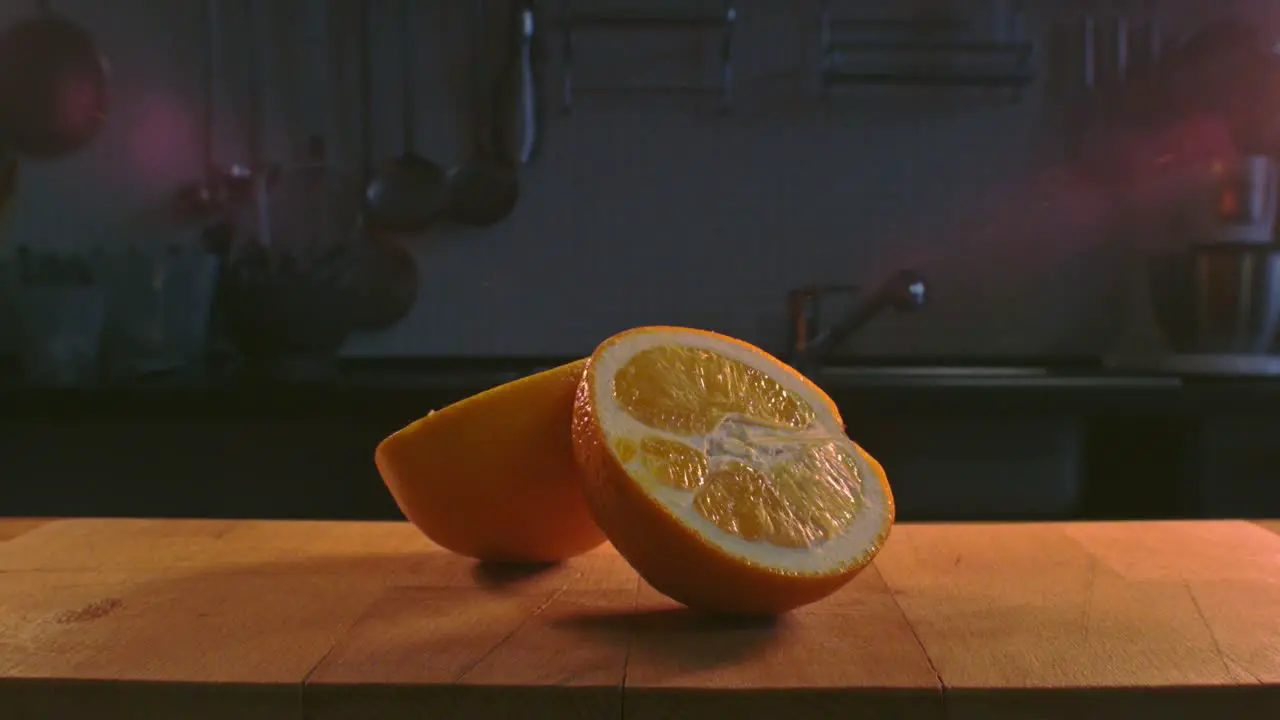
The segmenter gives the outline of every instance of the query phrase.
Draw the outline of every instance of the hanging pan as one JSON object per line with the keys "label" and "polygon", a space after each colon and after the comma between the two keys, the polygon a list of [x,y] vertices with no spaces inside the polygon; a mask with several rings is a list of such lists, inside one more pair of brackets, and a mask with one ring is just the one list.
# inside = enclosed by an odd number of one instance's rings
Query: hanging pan
{"label": "hanging pan", "polygon": [[108,64],[99,51],[92,35],[82,26],[54,12],[46,0],[39,3],[37,14],[10,27],[0,35],[0,122],[14,147],[20,154],[39,159],[53,159],[68,155],[84,147],[98,135],[107,118],[110,100]]}

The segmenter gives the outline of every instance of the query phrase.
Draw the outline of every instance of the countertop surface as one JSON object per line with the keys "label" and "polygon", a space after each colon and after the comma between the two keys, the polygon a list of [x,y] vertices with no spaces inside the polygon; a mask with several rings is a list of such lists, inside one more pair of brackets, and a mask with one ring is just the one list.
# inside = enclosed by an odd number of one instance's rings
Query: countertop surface
{"label": "countertop surface", "polygon": [[899,525],[877,560],[838,595],[774,621],[711,619],[688,613],[646,586],[608,546],[553,568],[488,567],[440,550],[405,523],[30,519],[0,522],[0,703],[6,719],[59,717],[308,718],[402,717],[761,718],[797,717],[1074,718],[1276,718],[1280,710],[1280,524],[1233,522]]}

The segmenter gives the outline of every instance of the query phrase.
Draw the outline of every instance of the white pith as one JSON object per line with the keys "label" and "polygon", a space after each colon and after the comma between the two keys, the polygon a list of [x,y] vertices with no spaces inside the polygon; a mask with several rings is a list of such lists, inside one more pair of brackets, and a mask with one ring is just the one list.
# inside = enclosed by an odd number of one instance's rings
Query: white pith
{"label": "white pith", "polygon": [[[859,448],[845,436],[840,421],[815,390],[788,373],[777,371],[777,361],[719,337],[675,331],[654,331],[630,334],[605,349],[595,360],[595,379],[593,403],[610,452],[647,493],[710,544],[743,561],[795,574],[822,574],[844,566],[865,555],[881,536],[891,501]],[[638,352],[657,346],[680,346],[704,349],[744,363],[760,371],[809,404],[816,416],[814,427],[793,433],[797,443],[808,437],[841,444],[854,456],[861,483],[860,511],[841,534],[820,545],[803,549],[785,548],[765,542],[754,542],[724,531],[700,515],[693,507],[695,493],[672,488],[655,480],[643,466],[639,454],[624,464],[614,450],[615,441],[621,437],[638,441],[650,435],[677,441],[702,449],[708,436],[681,436],[641,424],[616,402],[612,392],[613,376]]]}

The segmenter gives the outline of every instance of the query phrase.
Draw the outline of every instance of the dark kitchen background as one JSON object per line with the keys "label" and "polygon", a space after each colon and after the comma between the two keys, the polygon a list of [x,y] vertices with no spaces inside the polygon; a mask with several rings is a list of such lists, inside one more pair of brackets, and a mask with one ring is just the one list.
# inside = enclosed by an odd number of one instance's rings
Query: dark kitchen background
{"label": "dark kitchen background", "polygon": [[[1194,230],[1168,222],[1188,199],[1187,174],[1214,159],[1273,153],[1233,134],[1232,121],[1158,93],[1172,74],[1209,94],[1227,90],[1173,63],[1167,72],[1151,61],[1155,32],[1170,49],[1227,16],[1262,34],[1280,26],[1280,6],[1265,2],[830,2],[839,18],[877,18],[869,43],[983,42],[996,48],[977,71],[952,58],[902,72],[898,82],[822,90],[824,2],[734,2],[731,107],[716,92],[589,92],[590,88],[715,85],[723,79],[724,3],[589,3],[592,13],[619,19],[642,11],[648,22],[573,24],[573,111],[563,110],[564,10],[559,2],[538,4],[532,50],[539,109],[537,154],[519,170],[519,200],[510,216],[486,228],[441,221],[418,233],[378,237],[407,252],[399,262],[353,257],[374,288],[406,287],[412,300],[387,327],[336,330],[331,358],[256,374],[220,340],[213,285],[200,262],[214,222],[209,207],[190,208],[192,186],[203,182],[207,158],[223,168],[299,167],[309,140],[323,139],[326,177],[360,178],[366,156],[382,165],[402,152],[402,29],[409,28],[415,150],[447,169],[471,160],[475,15],[463,2],[413,2],[406,22],[397,0],[370,0],[372,143],[362,142],[361,2],[223,0],[216,4],[211,148],[203,136],[211,13],[198,0],[56,0],[52,9],[86,28],[110,62],[110,117],[92,143],[57,159],[22,159],[0,237],[10,307],[0,324],[0,515],[397,517],[370,461],[376,440],[432,408],[542,367],[587,354],[604,337],[631,326],[667,324],[714,329],[787,356],[795,345],[797,287],[858,285],[860,296],[827,298],[826,323],[905,269],[927,286],[928,302],[908,313],[886,308],[832,347],[813,375],[841,405],[852,437],[885,462],[905,519],[1228,516],[1280,514],[1273,436],[1280,431],[1280,384],[1267,376],[1271,348],[1187,353],[1156,319],[1149,280],[1152,253],[1182,251]],[[101,304],[94,377],[32,372],[30,304],[18,302],[22,263],[56,254],[72,277],[82,265],[100,290],[63,305]],[[115,360],[109,335],[138,285],[168,299],[157,274],[109,258],[176,247],[183,260],[145,261],[182,280],[162,324],[171,336],[179,314],[197,328],[215,313],[197,363],[140,369]],[[291,314],[260,310],[279,333],[379,298],[344,288]],[[1106,362],[1111,358],[1185,356],[1245,357],[1242,372],[1202,372],[1197,365]],[[293,213],[314,225],[341,203],[327,184]],[[94,322],[47,300],[41,317],[71,336]],[[1118,80],[1112,54],[1122,24],[1129,42],[1126,80]],[[1093,22],[1096,80],[1085,83],[1084,21]],[[32,17],[38,3],[7,3],[0,15],[4,26]],[[217,192],[253,194],[255,180],[223,176]],[[484,28],[500,27],[511,3],[489,0]],[[233,233],[252,234],[257,218],[232,208]],[[488,41],[486,64],[502,64]]]}

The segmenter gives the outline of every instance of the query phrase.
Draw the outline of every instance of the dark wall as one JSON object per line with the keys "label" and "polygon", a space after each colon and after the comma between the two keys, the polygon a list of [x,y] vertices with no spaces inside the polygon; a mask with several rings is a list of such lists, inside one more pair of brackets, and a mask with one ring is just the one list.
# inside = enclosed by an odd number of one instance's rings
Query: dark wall
{"label": "dark wall", "polygon": [[[901,265],[913,265],[933,278],[937,302],[926,314],[881,320],[859,337],[856,349],[889,354],[995,354],[1088,353],[1106,350],[1130,321],[1135,273],[1132,238],[1115,231],[1121,199],[1109,190],[1065,180],[1059,112],[1039,81],[1017,103],[1000,93],[961,91],[859,91],[825,106],[814,96],[817,1],[743,0],[738,45],[738,106],[728,118],[680,97],[583,98],[573,116],[549,112],[543,157],[525,173],[522,204],[508,223],[484,232],[442,231],[411,240],[425,282],[413,315],[391,331],[350,341],[349,354],[572,354],[584,352],[610,332],[641,323],[672,323],[714,328],[773,347],[784,333],[783,295],[788,287],[806,282],[871,281]],[[122,243],[186,233],[155,221],[156,209],[177,185],[197,175],[201,12],[197,0],[61,0],[56,7],[94,28],[114,64],[118,100],[109,130],[90,150],[65,162],[24,168],[23,187],[4,232],[9,246],[21,242],[58,246]],[[273,156],[282,161],[306,132],[327,131],[339,163],[355,170],[359,162],[353,2],[335,2],[332,51],[316,41],[315,0],[274,0],[268,124]],[[448,164],[465,156],[459,133],[465,100],[466,18],[461,2],[415,2],[422,150]],[[583,35],[577,63],[582,83],[714,78],[715,35],[680,31],[663,37]],[[218,143],[224,163],[244,158],[243,83],[249,48],[244,0],[224,0]],[[395,3],[378,0],[378,157],[399,152]],[[1027,31],[1042,41],[1048,23],[1075,3],[1033,2]],[[998,2],[956,2],[981,31],[999,27]],[[0,12],[11,19],[29,11],[29,3],[9,2]],[[553,101],[558,60],[551,58],[548,101]],[[1169,2],[1171,22],[1193,4]]]}

